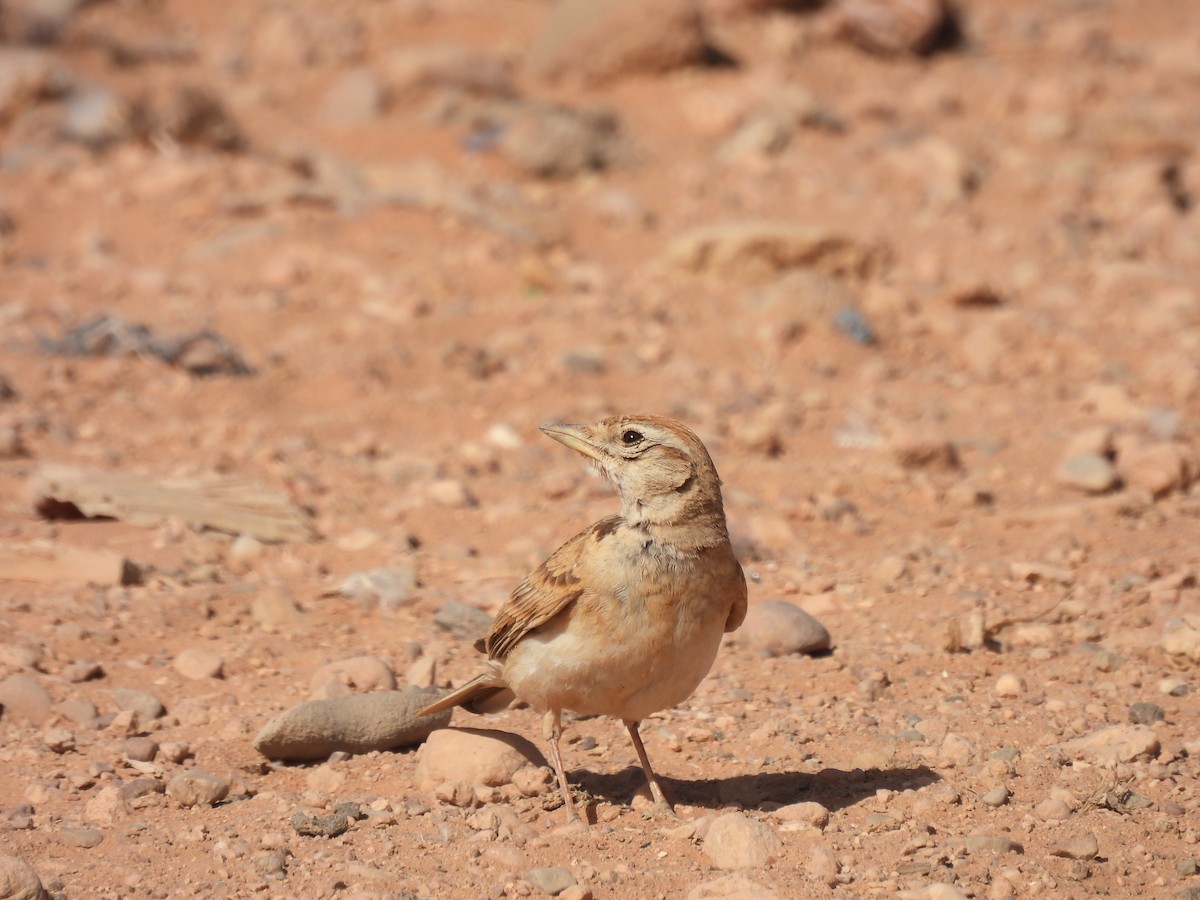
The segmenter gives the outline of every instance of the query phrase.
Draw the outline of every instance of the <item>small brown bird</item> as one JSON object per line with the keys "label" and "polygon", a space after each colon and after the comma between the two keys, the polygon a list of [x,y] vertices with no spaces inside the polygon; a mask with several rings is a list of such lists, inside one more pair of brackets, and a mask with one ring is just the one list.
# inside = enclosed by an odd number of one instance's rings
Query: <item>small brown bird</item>
{"label": "small brown bird", "polygon": [[671,809],[649,762],[638,728],[644,717],[683,702],[710,670],[724,633],[738,629],[747,611],[747,584],[729,541],[718,474],[703,443],[683,424],[660,416],[609,417],[593,425],[546,425],[542,432],[590,458],[620,493],[621,513],[600,520],[559,548],[513,592],[476,648],[489,656],[484,672],[422,711],[424,715],[459,705],[477,713],[503,709],[515,696],[545,714],[544,729],[569,822],[581,817],[572,799],[559,750],[562,710],[616,716],[625,723],[657,806]]}

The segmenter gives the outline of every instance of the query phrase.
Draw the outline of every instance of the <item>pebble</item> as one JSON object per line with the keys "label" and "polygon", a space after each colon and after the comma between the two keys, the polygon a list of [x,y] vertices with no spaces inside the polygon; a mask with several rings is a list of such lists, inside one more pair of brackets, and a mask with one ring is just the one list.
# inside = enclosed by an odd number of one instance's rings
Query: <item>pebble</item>
{"label": "pebble", "polygon": [[1011,673],[1006,673],[998,677],[994,689],[997,696],[1004,697],[1016,697],[1026,692],[1028,688],[1024,679],[1018,675]]}
{"label": "pebble", "polygon": [[771,889],[758,884],[753,881],[744,874],[735,872],[716,879],[702,882],[686,894],[686,900],[780,900],[782,895]]}
{"label": "pebble", "polygon": [[8,676],[0,682],[0,705],[3,709],[2,715],[6,718],[21,718],[40,725],[51,714],[53,702],[49,693],[35,677],[19,673]]}
{"label": "pebble", "polygon": [[542,767],[527,766],[513,773],[512,784],[526,797],[538,796],[548,791],[554,783],[555,777],[550,768]]}
{"label": "pebble", "polygon": [[831,637],[827,629],[816,619],[798,606],[786,600],[767,599],[750,605],[743,627],[736,634],[736,640],[742,641],[762,657],[776,657],[799,653],[813,653],[828,650],[831,645]]}
{"label": "pebble", "polygon": [[1165,719],[1165,712],[1162,707],[1150,702],[1142,701],[1131,705],[1129,709],[1129,718],[1132,723],[1142,725],[1150,725]]}
{"label": "pebble", "polygon": [[1115,466],[1107,457],[1092,453],[1084,453],[1070,456],[1063,460],[1055,474],[1056,481],[1061,485],[1088,493],[1099,494],[1110,491],[1120,483],[1120,477]]}
{"label": "pebble", "polygon": [[420,743],[435,729],[450,724],[451,710],[419,718],[415,713],[432,701],[433,694],[409,686],[396,691],[383,691],[312,701],[293,707],[270,720],[254,738],[254,747],[269,759],[298,761],[324,759],[337,750],[355,753],[387,750]]}
{"label": "pebble", "polygon": [[293,629],[303,622],[305,614],[296,603],[289,589],[281,585],[273,585],[265,588],[256,595],[251,605],[251,615],[264,633],[273,634]]}
{"label": "pebble", "polygon": [[571,871],[563,867],[552,866],[531,869],[525,875],[525,879],[542,893],[554,896],[559,895],[568,888],[576,884],[576,880]]}
{"label": "pebble", "polygon": [[968,900],[968,895],[954,885],[945,883],[935,883],[923,887],[910,890],[901,890],[896,895],[902,900]]}
{"label": "pebble", "polygon": [[652,5],[636,0],[613,0],[600,4],[587,0],[564,0],[552,6],[543,32],[529,52],[529,67],[535,76],[552,81],[564,80],[595,85],[635,74],[656,74],[703,62],[708,52],[708,45],[699,4],[694,0],[656,0]]}
{"label": "pebble", "polygon": [[234,540],[228,549],[227,560],[231,570],[237,573],[244,573],[252,569],[252,564],[262,556],[264,549],[264,544],[253,536],[245,534],[239,534]]}
{"label": "pebble", "polygon": [[1187,485],[1189,467],[1186,452],[1180,445],[1169,443],[1158,443],[1149,445],[1122,445],[1117,458],[1117,467],[1121,477],[1129,488],[1146,492],[1157,500]]}
{"label": "pebble", "polygon": [[385,88],[376,74],[367,67],[359,67],[344,73],[335,79],[326,91],[323,105],[324,117],[329,123],[337,125],[360,125],[372,122],[379,117],[385,106]]}
{"label": "pebble", "polygon": [[55,753],[64,753],[74,750],[76,746],[75,734],[68,729],[60,727],[49,727],[42,733],[42,739],[45,746]]}
{"label": "pebble", "polygon": [[112,697],[119,710],[133,710],[143,722],[149,722],[162,716],[165,712],[165,707],[159,698],[149,691],[123,687],[112,690]]}
{"label": "pebble", "polygon": [[492,618],[482,610],[456,600],[448,600],[434,616],[434,624],[463,640],[474,640],[484,635],[490,627]]}
{"label": "pebble", "polygon": [[202,680],[222,677],[224,662],[220,655],[210,650],[203,648],[190,648],[181,652],[176,656],[173,664],[177,672],[187,678],[195,680]]}
{"label": "pebble", "polygon": [[510,118],[499,143],[501,155],[519,169],[536,177],[561,178],[606,168],[624,155],[617,116],[610,111],[602,109],[577,110],[552,104],[525,101],[519,106],[517,114]]}
{"label": "pebble", "polygon": [[409,601],[417,584],[416,570],[410,566],[398,565],[378,568],[351,574],[339,586],[338,593],[359,603],[365,610],[377,605],[385,611],[392,611]]}
{"label": "pebble", "polygon": [[1160,750],[1159,738],[1152,729],[1144,725],[1116,725],[1105,727],[1076,739],[1064,742],[1061,746],[1065,754],[1099,765],[1115,762],[1129,762],[1141,758],[1153,758]]}
{"label": "pebble", "polygon": [[100,844],[104,838],[102,832],[93,828],[82,827],[78,828],[63,828],[58,833],[59,840],[65,845],[90,849]]}
{"label": "pebble", "polygon": [[1070,818],[1071,812],[1070,808],[1064,800],[1054,797],[1049,797],[1038,803],[1034,809],[1034,815],[1043,821],[1052,822],[1065,821]]}
{"label": "pebble", "polygon": [[988,791],[981,796],[980,801],[986,806],[993,808],[998,808],[1004,806],[1008,802],[1010,795],[1009,789],[1003,786],[999,786]]}
{"label": "pebble", "polygon": [[470,784],[497,787],[510,783],[517,772],[529,766],[540,767],[548,764],[536,746],[522,736],[498,730],[465,728],[443,728],[432,733],[421,748],[415,774],[418,786],[424,790],[430,790],[447,781],[465,781]]}
{"label": "pebble", "polygon": [[813,844],[804,865],[804,869],[809,878],[819,883],[831,888],[838,883],[839,865],[833,853],[824,846]]}
{"label": "pebble", "polygon": [[971,834],[963,837],[963,845],[967,852],[973,854],[1022,854],[1024,850],[1022,844],[1006,835],[988,834]]}
{"label": "pebble", "polygon": [[149,762],[153,760],[159,751],[159,743],[148,736],[133,736],[126,739],[123,743],[123,751],[126,759],[136,761]]}
{"label": "pebble", "polygon": [[8,855],[0,855],[0,900],[49,900],[50,896],[43,886],[36,871],[30,864],[20,857]]}
{"label": "pebble", "polygon": [[921,55],[930,52],[950,27],[948,22],[950,15],[944,0],[842,0],[833,6],[818,24],[820,33],[832,38],[846,41],[869,52],[883,56],[904,55]]}
{"label": "pebble", "polygon": [[88,822],[102,826],[112,826],[125,817],[130,811],[128,804],[118,786],[110,785],[101,789],[86,802],[84,810],[84,819]]}
{"label": "pebble", "polygon": [[781,851],[783,845],[781,840],[769,826],[760,821],[740,813],[734,812],[719,816],[711,823],[704,837],[703,852],[719,869],[734,869],[763,866]]}
{"label": "pebble", "polygon": [[1099,845],[1097,837],[1091,833],[1074,836],[1051,848],[1050,855],[1076,860],[1092,860],[1099,854]]}
{"label": "pebble", "polygon": [[167,785],[166,793],[184,807],[211,806],[223,800],[229,794],[230,782],[218,776],[200,769],[193,769],[174,776]]}
{"label": "pebble", "polygon": [[76,725],[87,727],[94,727],[98,716],[98,709],[91,701],[81,698],[70,698],[55,705],[54,711],[61,716]]}
{"label": "pebble", "polygon": [[391,691],[396,689],[396,679],[391,667],[383,660],[375,656],[363,655],[325,664],[316,671],[310,680],[310,691],[314,698],[324,698],[376,691]]}
{"label": "pebble", "polygon": [[830,815],[829,810],[821,804],[815,801],[802,801],[781,806],[772,813],[773,818],[786,823],[791,822],[804,824],[822,830],[828,824]]}
{"label": "pebble", "polygon": [[[1184,656],[1194,661],[1200,662],[1200,615],[1188,615],[1180,617],[1172,617],[1163,624],[1162,647],[1169,655]],[[0,702],[3,702],[1,694]]]}

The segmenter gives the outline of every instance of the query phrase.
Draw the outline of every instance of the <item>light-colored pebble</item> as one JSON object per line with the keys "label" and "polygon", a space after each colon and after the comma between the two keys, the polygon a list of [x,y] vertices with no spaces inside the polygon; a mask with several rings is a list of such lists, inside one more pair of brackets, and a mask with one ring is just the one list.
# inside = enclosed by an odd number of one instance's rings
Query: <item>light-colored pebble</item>
{"label": "light-colored pebble", "polygon": [[734,812],[718,816],[709,827],[703,841],[704,854],[720,869],[735,869],[763,866],[782,850],[782,841],[768,825],[741,813]]}
{"label": "light-colored pebble", "polygon": [[230,786],[228,780],[197,768],[181,773],[172,778],[166,789],[167,794],[183,806],[187,807],[204,806],[211,806],[223,800],[229,794]]}
{"label": "light-colored pebble", "polygon": [[525,876],[526,880],[542,893],[554,896],[559,895],[568,888],[576,884],[576,879],[568,868],[557,866],[535,868],[528,871]]}
{"label": "light-colored pebble", "polygon": [[24,719],[35,724],[40,724],[51,714],[53,702],[49,693],[36,677],[18,672],[0,681],[0,705],[3,709],[3,716]]}
{"label": "light-colored pebble", "polygon": [[1074,836],[1061,843],[1055,845],[1050,851],[1050,855],[1076,860],[1092,860],[1099,854],[1099,843],[1097,837],[1091,833]]}
{"label": "light-colored pebble", "polygon": [[222,677],[224,662],[221,656],[213,651],[203,648],[190,648],[180,652],[175,658],[174,667],[178,673],[187,678],[194,680],[202,680]]}
{"label": "light-colored pebble", "polygon": [[798,606],[788,601],[771,599],[760,601],[751,605],[741,629],[734,633],[737,641],[743,642],[762,657],[786,656],[795,653],[812,653],[828,650],[831,645],[831,637],[827,629],[816,619]]}
{"label": "light-colored pebble", "polygon": [[998,677],[994,689],[997,696],[1004,697],[1015,697],[1019,696],[1027,691],[1027,686],[1025,680],[1021,676],[1011,673],[1006,673]]}
{"label": "light-colored pebble", "polygon": [[421,747],[415,775],[418,786],[424,790],[431,790],[439,784],[449,781],[465,781],[469,783],[496,787],[511,783],[515,773],[528,766],[540,767],[548,764],[536,746],[522,736],[492,729],[444,728],[433,732]]}

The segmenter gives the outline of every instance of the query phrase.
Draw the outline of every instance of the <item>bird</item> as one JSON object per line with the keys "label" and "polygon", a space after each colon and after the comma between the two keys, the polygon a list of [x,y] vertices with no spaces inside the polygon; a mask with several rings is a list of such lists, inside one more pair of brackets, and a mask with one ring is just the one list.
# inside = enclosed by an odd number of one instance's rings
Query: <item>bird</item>
{"label": "bird", "polygon": [[541,432],[588,458],[619,495],[620,513],[600,519],[557,549],[512,592],[475,648],[487,657],[481,673],[419,712],[422,716],[458,706],[479,714],[504,709],[516,698],[543,714],[543,731],[569,823],[587,825],[573,800],[560,753],[563,711],[620,718],[628,731],[657,809],[675,814],[650,763],[638,727],[650,714],[679,705],[691,695],[713,665],[723,634],[737,630],[746,616],[748,594],[745,578],[730,541],[718,473],[703,442],[680,421],[655,415],[616,415],[592,424],[541,425]]}

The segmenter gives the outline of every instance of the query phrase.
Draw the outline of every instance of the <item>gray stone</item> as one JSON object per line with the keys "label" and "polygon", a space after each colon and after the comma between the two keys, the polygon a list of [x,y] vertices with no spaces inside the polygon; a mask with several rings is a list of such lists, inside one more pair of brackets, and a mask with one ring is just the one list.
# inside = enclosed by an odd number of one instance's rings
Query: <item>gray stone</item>
{"label": "gray stone", "polygon": [[704,852],[717,868],[728,869],[755,867],[764,865],[780,852],[783,845],[781,840],[769,826],[744,814],[735,812],[722,815],[713,821],[705,835],[703,845]]}
{"label": "gray stone", "polygon": [[573,874],[567,868],[556,866],[535,868],[526,873],[525,879],[542,893],[555,896],[577,883]]}
{"label": "gray stone", "polygon": [[1150,702],[1141,701],[1131,705],[1129,709],[1129,718],[1132,723],[1140,725],[1149,725],[1165,719],[1165,712],[1162,707]]}
{"label": "gray stone", "polygon": [[58,832],[59,840],[65,845],[90,849],[100,844],[104,838],[102,832],[93,828],[83,827],[79,828],[64,828]]}
{"label": "gray stone", "polygon": [[336,837],[349,829],[350,818],[344,811],[336,810],[326,815],[316,816],[299,811],[293,814],[291,822],[293,828],[300,836],[313,836]]}
{"label": "gray stone", "polygon": [[162,716],[165,712],[165,707],[159,698],[151,692],[138,689],[121,687],[113,690],[112,697],[118,708],[122,710],[131,710],[137,713],[139,718],[143,722],[149,722]]}
{"label": "gray stone", "polygon": [[397,691],[383,691],[312,701],[294,707],[275,717],[262,728],[254,739],[254,747],[267,758],[283,760],[322,760],[335,751],[358,753],[387,750],[420,743],[436,728],[449,725],[451,710],[417,718],[416,712],[431,702],[436,695],[414,688],[407,687]]}
{"label": "gray stone", "polygon": [[752,604],[749,608],[744,624],[737,634],[737,640],[744,643],[762,657],[775,657],[798,653],[813,653],[828,650],[831,645],[831,637],[828,631],[819,621],[791,602],[784,600],[769,599]]}
{"label": "gray stone", "polygon": [[492,618],[482,610],[456,600],[448,600],[434,616],[434,624],[461,639],[472,640],[484,636],[491,624]]}
{"label": "gray stone", "polygon": [[1060,465],[1055,474],[1056,481],[1064,486],[1085,492],[1095,494],[1104,493],[1113,489],[1119,484],[1120,480],[1116,467],[1107,457],[1098,454],[1084,453],[1067,457]]}
{"label": "gray stone", "polygon": [[211,773],[198,769],[193,769],[176,775],[168,784],[165,792],[184,807],[211,806],[223,800],[229,794],[230,786],[228,781]]}
{"label": "gray stone", "polygon": [[36,871],[30,864],[20,857],[0,854],[0,900],[49,900],[50,894],[44,889]]}
{"label": "gray stone", "polygon": [[1050,854],[1054,856],[1077,860],[1090,860],[1095,858],[1099,852],[1098,838],[1094,834],[1088,833],[1087,834],[1074,836],[1061,843],[1056,845],[1050,850]]}
{"label": "gray stone", "polygon": [[10,676],[0,681],[0,705],[3,709],[3,717],[23,719],[36,724],[41,724],[52,712],[52,697],[38,680],[32,676],[18,673]]}

